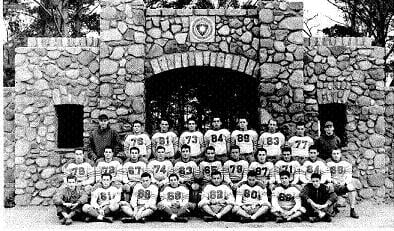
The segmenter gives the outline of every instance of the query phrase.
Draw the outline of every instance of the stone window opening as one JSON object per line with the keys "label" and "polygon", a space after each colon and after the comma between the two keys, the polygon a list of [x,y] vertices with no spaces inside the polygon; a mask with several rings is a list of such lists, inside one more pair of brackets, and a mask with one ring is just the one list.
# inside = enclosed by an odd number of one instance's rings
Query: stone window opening
{"label": "stone window opening", "polygon": [[347,144],[346,125],[347,125],[346,106],[345,104],[335,103],[331,103],[329,104],[319,104],[318,111],[319,109],[319,133],[321,136],[324,132],[324,128],[325,122],[330,121],[332,121],[334,125],[334,131],[336,135],[340,138],[344,146],[345,145]]}
{"label": "stone window opening", "polygon": [[55,108],[58,121],[57,140],[57,144],[58,148],[74,148],[83,146],[83,106],[76,104],[62,104],[60,105],[55,105]]}

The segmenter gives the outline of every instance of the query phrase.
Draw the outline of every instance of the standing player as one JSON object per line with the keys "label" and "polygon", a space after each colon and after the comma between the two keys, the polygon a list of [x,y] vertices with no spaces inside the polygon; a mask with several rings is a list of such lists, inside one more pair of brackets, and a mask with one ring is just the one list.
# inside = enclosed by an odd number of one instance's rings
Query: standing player
{"label": "standing player", "polygon": [[169,121],[165,119],[161,119],[160,126],[160,131],[156,133],[152,136],[152,150],[157,150],[157,146],[161,146],[165,147],[165,158],[168,159],[173,160],[178,150],[178,139],[177,135],[173,132],[169,130]]}
{"label": "standing player", "polygon": [[111,185],[112,181],[112,176],[106,172],[102,176],[102,186],[94,190],[91,195],[91,200],[90,204],[85,204],[82,208],[83,212],[89,216],[86,221],[90,221],[89,217],[90,218],[94,218],[99,221],[103,221],[111,223],[113,222],[113,218],[108,215],[114,215],[119,209],[119,204],[121,197],[121,190]]}
{"label": "standing player", "polygon": [[129,152],[126,154],[128,158],[123,165],[122,170],[123,168],[123,187],[122,187],[124,195],[124,199],[125,201],[129,201],[130,200],[130,196],[133,189],[137,183],[141,182],[141,174],[146,171],[147,167],[145,162],[140,160],[139,159],[139,149],[135,147],[131,147]]}
{"label": "standing player", "polygon": [[169,175],[169,184],[160,192],[160,196],[161,200],[158,204],[158,209],[164,211],[168,216],[168,220],[179,222],[186,222],[188,221],[186,217],[183,216],[187,215],[196,205],[189,203],[189,190],[184,186],[179,184],[179,176],[173,173]]}
{"label": "standing player", "polygon": [[302,123],[298,123],[296,126],[296,135],[292,137],[288,140],[288,142],[292,150],[292,155],[294,158],[294,160],[298,160],[301,164],[307,159],[309,155],[308,151],[310,146],[313,145],[314,142],[312,138],[306,135],[305,134],[305,125]]}
{"label": "standing player", "polygon": [[242,185],[237,189],[235,205],[233,209],[233,212],[241,216],[241,222],[244,223],[255,221],[261,216],[268,213],[271,205],[268,201],[267,193],[267,189],[259,186],[256,180],[257,175],[255,171],[249,171],[247,174],[247,183]]}
{"label": "standing player", "polygon": [[129,151],[131,147],[137,147],[140,151],[140,156],[141,156],[146,160],[144,161],[148,161],[151,155],[151,141],[148,135],[142,132],[142,123],[137,120],[133,122],[133,132],[125,137],[124,146],[125,153]]}
{"label": "standing player", "polygon": [[181,146],[185,144],[189,145],[191,148],[191,157],[196,163],[200,163],[202,153],[204,152],[204,148],[203,135],[201,132],[196,130],[197,128],[196,120],[192,118],[191,118],[187,120],[188,131],[184,131],[181,135],[179,141],[179,145]]}
{"label": "standing player", "polygon": [[287,171],[283,171],[278,174],[280,174],[280,178],[281,184],[277,186],[273,192],[272,197],[272,212],[276,217],[276,222],[281,223],[286,221],[290,221],[301,222],[301,215],[305,212],[305,208],[302,207],[301,202],[300,195],[300,191],[295,187],[290,185],[289,179],[291,174]]}
{"label": "standing player", "polygon": [[292,160],[292,149],[286,147],[282,149],[282,160],[277,161],[275,165],[275,175],[276,183],[278,184],[282,183],[280,181],[280,177],[279,173],[284,170],[288,171],[290,174],[290,184],[295,185],[299,183],[300,173],[300,167],[301,167],[299,162],[295,160]]}
{"label": "standing player", "polygon": [[222,173],[223,171],[222,163],[219,161],[215,160],[215,151],[214,147],[210,146],[206,149],[205,158],[206,159],[202,161],[199,166],[200,167],[199,171],[200,175],[199,176],[202,180],[202,186],[210,182],[211,182],[211,178],[212,172],[218,171]]}
{"label": "standing player", "polygon": [[101,183],[102,181],[102,176],[105,174],[109,174],[111,175],[111,179],[117,187],[121,187],[122,186],[121,181],[123,180],[122,177],[122,162],[119,158],[115,157],[113,157],[113,153],[112,148],[108,146],[108,147],[105,148],[104,153],[104,158],[98,159],[96,165],[96,183]]}
{"label": "standing player", "polygon": [[249,171],[254,170],[252,171],[256,171],[257,181],[261,183],[266,187],[267,187],[272,190],[273,184],[275,182],[274,171],[274,166],[272,162],[267,162],[266,157],[267,159],[267,153],[265,149],[263,148],[259,148],[255,156],[256,161],[252,162],[249,167]]}
{"label": "standing player", "polygon": [[237,146],[231,146],[230,151],[230,157],[231,159],[225,162],[223,167],[224,175],[224,181],[229,184],[229,185],[234,192],[237,188],[239,183],[247,179],[247,175],[249,164],[246,160],[240,160],[240,148]]}
{"label": "standing player", "polygon": [[240,130],[234,130],[231,134],[231,143],[232,145],[236,145],[240,147],[241,157],[241,159],[247,160],[249,163],[253,161],[253,156],[256,151],[257,147],[257,143],[258,135],[256,131],[249,129],[248,131],[248,123],[246,118],[244,118],[240,117],[238,121],[239,129]]}
{"label": "standing player", "polygon": [[74,154],[74,158],[75,159],[63,166],[63,171],[65,174],[64,182],[68,182],[66,180],[68,176],[72,175],[76,176],[76,182],[77,186],[82,186],[87,193],[90,193],[92,189],[92,185],[94,184],[95,180],[95,175],[94,168],[90,162],[84,159],[84,154],[82,149],[76,149]]}
{"label": "standing player", "polygon": [[322,176],[321,177],[321,183],[327,183],[331,181],[331,178],[329,169],[326,165],[324,161],[318,157],[319,154],[316,146],[313,145],[309,147],[309,159],[306,159],[301,168],[300,175],[300,180],[302,184],[310,183],[311,181],[311,177],[312,173],[317,173]]}
{"label": "standing player", "polygon": [[204,213],[207,214],[204,218],[205,221],[210,222],[208,221],[222,220],[231,210],[235,201],[234,202],[234,197],[231,189],[225,184],[223,184],[222,174],[218,171],[214,171],[211,175],[211,184],[209,184],[203,189],[201,201],[198,203],[198,207],[201,208]]}
{"label": "standing player", "polygon": [[162,146],[158,146],[157,148],[156,157],[157,155],[157,160],[152,159],[147,165],[148,173],[149,171],[152,175],[152,182],[157,184],[160,189],[166,182],[167,184],[168,176],[172,171],[173,169],[173,165],[171,161],[165,159],[165,148]]}
{"label": "standing player", "polygon": [[158,189],[156,185],[151,183],[151,175],[145,171],[141,176],[141,182],[136,185],[133,191],[130,202],[131,203],[123,202],[122,203],[121,209],[126,216],[121,220],[126,223],[136,220],[138,222],[144,223],[147,217],[151,216],[156,209],[156,204],[158,193]]}
{"label": "standing player", "polygon": [[343,195],[348,193],[350,206],[350,216],[357,219],[359,217],[355,210],[356,197],[357,193],[355,187],[352,182],[352,165],[348,162],[342,158],[342,154],[340,149],[334,149],[332,152],[332,160],[327,163],[328,168],[330,169],[331,175],[331,180],[334,186],[334,191],[339,195]]}
{"label": "standing player", "polygon": [[205,134],[204,136],[204,140],[205,146],[213,146],[215,149],[216,153],[215,160],[219,160],[223,163],[228,159],[227,155],[230,145],[230,133],[227,129],[221,128],[222,124],[220,117],[213,117],[212,124],[213,129],[208,130]]}
{"label": "standing player", "polygon": [[270,119],[268,125],[268,132],[264,132],[260,137],[258,143],[259,147],[264,147],[267,151],[267,159],[268,161],[272,161],[274,162],[278,160],[280,156],[282,147],[285,143],[285,138],[283,134],[281,132],[277,131],[278,126],[277,125],[277,121]]}

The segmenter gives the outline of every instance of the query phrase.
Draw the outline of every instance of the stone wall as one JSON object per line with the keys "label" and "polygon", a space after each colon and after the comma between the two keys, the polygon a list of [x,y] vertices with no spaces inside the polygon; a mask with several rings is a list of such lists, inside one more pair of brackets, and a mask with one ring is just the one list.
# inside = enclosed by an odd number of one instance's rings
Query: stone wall
{"label": "stone wall", "polygon": [[15,136],[14,138],[15,125],[14,121],[15,115],[14,111],[15,107],[15,95],[14,88],[4,88],[3,103],[4,115],[3,119],[4,127],[4,154],[3,158],[4,164],[4,203],[6,207],[13,206],[15,187],[14,169],[15,163]]}
{"label": "stone wall", "polygon": [[[67,160],[67,155],[60,154],[57,145],[57,116],[55,110],[55,105],[66,104],[76,104],[84,106],[84,124],[85,138],[94,125],[92,118],[97,118],[97,113],[99,86],[99,72],[98,47],[81,47],[79,43],[68,43],[73,39],[66,39],[67,44],[63,44],[61,40],[53,39],[61,43],[52,44],[36,43],[30,43],[31,47],[21,47],[16,49],[15,63],[16,67],[15,106],[15,169],[14,173],[15,179],[15,201],[17,205],[46,205],[50,204],[56,189],[62,182],[61,167]],[[76,39],[80,42],[85,39]]]}

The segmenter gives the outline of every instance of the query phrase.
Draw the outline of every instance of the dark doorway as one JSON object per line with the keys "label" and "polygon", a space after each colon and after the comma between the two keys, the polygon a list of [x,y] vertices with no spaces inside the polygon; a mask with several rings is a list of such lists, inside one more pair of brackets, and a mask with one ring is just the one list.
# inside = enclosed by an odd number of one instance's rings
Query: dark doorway
{"label": "dark doorway", "polygon": [[334,131],[337,136],[341,139],[344,145],[347,144],[346,127],[347,123],[346,110],[346,105],[344,104],[333,103],[331,104],[320,104],[319,106],[319,110],[320,130],[322,134],[324,131],[324,125],[326,121],[332,121],[334,125]]}
{"label": "dark doorway", "polygon": [[74,104],[65,104],[61,105],[55,105],[55,108],[58,120],[58,133],[57,138],[58,144],[58,148],[74,148],[83,146],[83,106]]}
{"label": "dark doorway", "polygon": [[152,133],[157,130],[161,118],[168,118],[172,124],[175,131],[179,133],[186,129],[185,124],[188,118],[192,117],[196,118],[199,125],[199,129],[203,132],[207,130],[213,115],[219,115],[222,119],[223,127],[233,130],[236,126],[236,120],[239,115],[246,116],[249,122],[249,127],[253,128],[257,128],[258,118],[258,111],[257,80],[254,78],[245,74],[226,69],[206,67],[190,67],[188,68],[178,69],[161,73],[150,78],[146,82],[147,112],[147,128],[148,132]]}

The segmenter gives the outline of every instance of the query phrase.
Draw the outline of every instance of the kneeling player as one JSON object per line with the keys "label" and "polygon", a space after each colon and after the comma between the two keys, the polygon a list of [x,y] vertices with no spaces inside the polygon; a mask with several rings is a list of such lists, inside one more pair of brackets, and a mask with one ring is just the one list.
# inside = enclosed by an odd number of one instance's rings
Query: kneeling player
{"label": "kneeling player", "polygon": [[158,209],[164,211],[168,216],[169,220],[179,222],[187,222],[187,218],[182,217],[192,210],[195,206],[189,203],[189,190],[184,186],[179,184],[179,176],[173,173],[169,175],[169,185],[164,188],[160,193],[161,200],[158,204]]}
{"label": "kneeling player", "polygon": [[276,217],[276,222],[281,223],[287,221],[301,222],[301,215],[305,212],[305,208],[301,207],[300,191],[295,187],[290,185],[289,178],[290,180],[290,173],[287,171],[283,171],[279,173],[280,175],[280,179],[281,183],[277,186],[273,192],[272,197],[272,212]]}
{"label": "kneeling player", "polygon": [[123,201],[121,206],[121,210],[125,213],[127,217],[123,218],[121,221],[125,223],[135,221],[143,223],[145,222],[147,217],[151,216],[156,209],[156,204],[158,192],[158,189],[156,185],[152,183],[151,175],[145,171],[141,176],[141,183],[139,183],[134,187],[132,196],[131,197],[130,203],[125,202]]}
{"label": "kneeling player", "polygon": [[270,206],[267,195],[267,190],[258,185],[256,178],[257,174],[254,170],[248,172],[247,177],[247,183],[240,186],[237,190],[236,200],[235,205],[233,209],[233,212],[241,216],[241,222],[244,223],[254,221],[261,216],[269,211]]}
{"label": "kneeling player", "polygon": [[[85,204],[82,208],[83,212],[87,213],[91,217],[95,218],[99,221],[103,221],[107,222],[112,223],[113,221],[112,217],[107,216],[113,214],[119,210],[119,204],[121,196],[121,189],[114,187],[116,186],[111,186],[112,181],[112,177],[109,173],[104,173],[101,177],[102,187],[95,189],[92,193],[91,200],[90,204]],[[86,221],[90,221],[89,216]]]}
{"label": "kneeling player", "polygon": [[204,216],[204,220],[208,222],[209,221],[222,220],[231,210],[233,206],[234,202],[234,197],[231,189],[225,184],[223,184],[222,174],[218,171],[214,171],[211,175],[211,184],[209,184],[203,189],[202,194],[202,198],[198,205],[200,209],[208,215]]}

